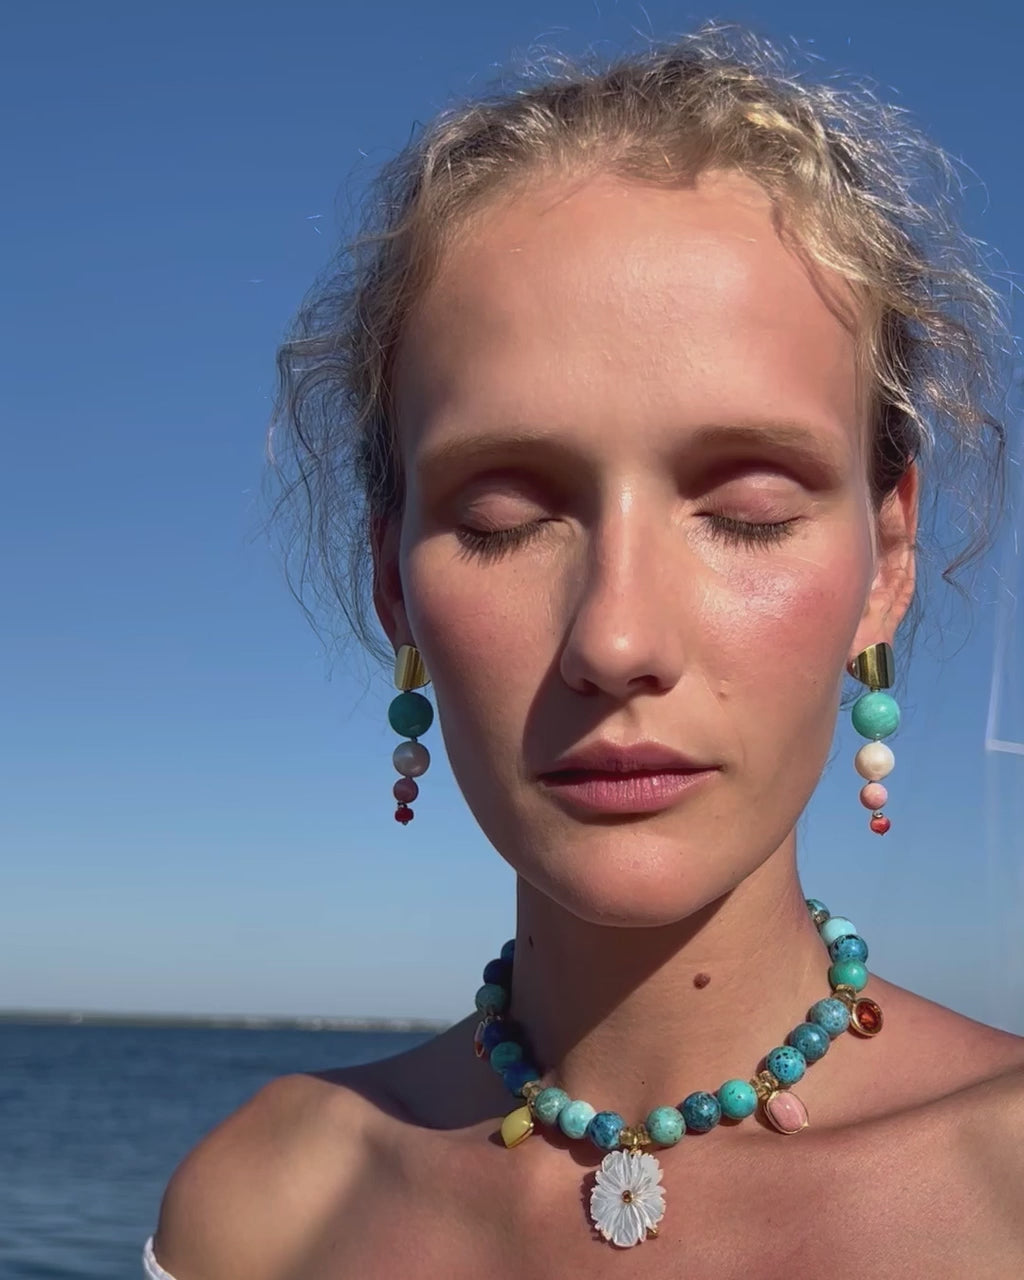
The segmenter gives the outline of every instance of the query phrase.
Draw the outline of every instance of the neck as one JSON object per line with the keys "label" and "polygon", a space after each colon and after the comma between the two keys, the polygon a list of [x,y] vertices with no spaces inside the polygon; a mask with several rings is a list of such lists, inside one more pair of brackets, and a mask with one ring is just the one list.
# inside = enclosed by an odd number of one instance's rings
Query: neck
{"label": "neck", "polygon": [[828,954],[807,911],[796,868],[793,834],[764,864],[736,888],[673,925],[633,929],[602,926],[581,921],[524,882],[519,881],[516,953],[510,1015],[524,1026],[545,1084],[555,1084],[600,1109],[618,1110],[630,1124],[641,1120],[654,1105],[677,1105],[694,1090],[716,1090],[727,1078],[751,1079],[768,1050],[782,1043],[816,1000],[828,995]]}

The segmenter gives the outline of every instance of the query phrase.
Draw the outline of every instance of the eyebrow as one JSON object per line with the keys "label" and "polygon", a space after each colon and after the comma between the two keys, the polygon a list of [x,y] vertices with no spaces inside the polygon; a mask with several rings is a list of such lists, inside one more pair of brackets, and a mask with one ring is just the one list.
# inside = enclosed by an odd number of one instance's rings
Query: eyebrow
{"label": "eyebrow", "polygon": [[[706,424],[679,434],[678,453],[696,456],[706,453],[727,457],[762,454],[803,464],[811,469],[813,481],[827,486],[840,480],[849,455],[832,431],[824,435],[820,428],[787,421],[770,421],[762,423]],[[430,446],[418,459],[416,469],[420,483],[440,480],[448,469],[466,470],[482,464],[498,469],[541,459],[561,470],[578,473],[582,457],[579,447],[551,433],[531,428],[513,428],[500,434],[459,435]]]}

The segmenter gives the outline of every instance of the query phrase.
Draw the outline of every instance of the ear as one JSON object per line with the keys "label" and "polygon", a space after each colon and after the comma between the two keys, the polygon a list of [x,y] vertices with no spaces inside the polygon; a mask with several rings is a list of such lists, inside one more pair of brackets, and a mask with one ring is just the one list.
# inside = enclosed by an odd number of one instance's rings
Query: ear
{"label": "ear", "polygon": [[370,540],[373,563],[373,603],[382,628],[396,651],[403,644],[413,642],[406,614],[400,570],[400,547],[401,519],[394,516],[374,516],[370,523]]}
{"label": "ear", "polygon": [[876,570],[855,637],[851,659],[868,646],[883,641],[892,644],[897,630],[913,600],[916,572],[916,541],[919,501],[919,471],[913,462],[893,490],[885,497],[876,518]]}

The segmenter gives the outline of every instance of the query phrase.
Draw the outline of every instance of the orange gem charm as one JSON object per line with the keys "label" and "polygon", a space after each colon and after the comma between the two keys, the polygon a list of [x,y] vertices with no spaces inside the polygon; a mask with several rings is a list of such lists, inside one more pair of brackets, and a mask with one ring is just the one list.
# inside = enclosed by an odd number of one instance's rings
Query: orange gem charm
{"label": "orange gem charm", "polygon": [[875,1001],[865,998],[860,998],[853,1005],[851,1012],[851,1029],[864,1036],[874,1036],[882,1029],[883,1021],[882,1010]]}

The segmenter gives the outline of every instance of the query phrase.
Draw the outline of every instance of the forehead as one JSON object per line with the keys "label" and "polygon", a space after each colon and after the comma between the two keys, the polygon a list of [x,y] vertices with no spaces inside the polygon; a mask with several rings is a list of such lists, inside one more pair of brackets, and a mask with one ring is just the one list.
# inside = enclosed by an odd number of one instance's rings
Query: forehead
{"label": "forehead", "polygon": [[394,393],[403,449],[414,447],[426,431],[453,430],[469,418],[474,429],[522,424],[593,428],[606,424],[676,428],[757,418],[811,422],[854,449],[861,418],[855,336],[835,306],[842,293],[839,282],[809,268],[779,237],[771,201],[758,185],[739,174],[710,174],[685,190],[636,184],[603,175],[582,180],[543,183],[480,211],[447,248],[435,276],[406,321],[395,366]]}

